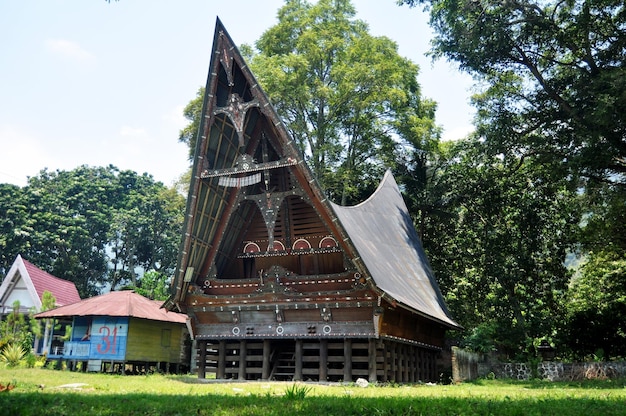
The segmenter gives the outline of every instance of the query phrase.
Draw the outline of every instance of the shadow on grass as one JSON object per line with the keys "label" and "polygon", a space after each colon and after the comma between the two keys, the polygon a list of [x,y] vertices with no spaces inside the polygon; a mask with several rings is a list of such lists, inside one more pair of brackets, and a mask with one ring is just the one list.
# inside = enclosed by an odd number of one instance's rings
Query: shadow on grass
{"label": "shadow on grass", "polygon": [[327,397],[307,397],[301,400],[295,400],[269,395],[234,396],[230,395],[173,395],[131,394],[124,395],[67,393],[61,394],[43,392],[13,393],[0,393],[0,414],[28,416],[87,415],[242,415],[314,415],[318,416],[335,415],[347,416],[354,415],[561,415],[624,415],[623,398],[606,396],[590,398],[561,397],[556,398],[534,397],[512,399],[508,397],[500,399],[476,397],[463,398],[385,397],[368,398],[343,396]]}
{"label": "shadow on grass", "polygon": [[499,386],[514,386],[529,389],[539,389],[543,390],[550,389],[587,389],[591,390],[616,389],[626,388],[626,379],[608,379],[604,380],[596,379],[551,382],[547,380],[535,380],[521,381],[508,379],[498,380],[489,380],[479,379],[467,383],[472,385],[496,387]]}

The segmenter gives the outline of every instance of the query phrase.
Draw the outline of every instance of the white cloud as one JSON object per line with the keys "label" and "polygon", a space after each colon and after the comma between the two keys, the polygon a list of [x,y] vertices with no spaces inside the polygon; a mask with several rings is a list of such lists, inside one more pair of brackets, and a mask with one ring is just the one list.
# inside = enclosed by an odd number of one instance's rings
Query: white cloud
{"label": "white cloud", "polygon": [[78,43],[63,39],[48,39],[44,41],[46,49],[54,53],[73,59],[85,62],[94,60],[96,56],[81,47]]}

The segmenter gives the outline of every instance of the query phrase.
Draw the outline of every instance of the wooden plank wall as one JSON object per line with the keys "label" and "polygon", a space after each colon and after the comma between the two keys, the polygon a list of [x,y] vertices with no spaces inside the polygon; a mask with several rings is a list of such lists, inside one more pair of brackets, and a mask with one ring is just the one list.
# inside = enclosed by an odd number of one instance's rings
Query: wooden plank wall
{"label": "wooden plank wall", "polygon": [[[131,318],[129,325],[129,331],[126,354],[126,361],[162,362],[164,363],[185,364],[181,362],[182,353],[181,349],[184,344],[184,325],[166,322],[160,322]],[[164,337],[170,337],[166,340]]]}

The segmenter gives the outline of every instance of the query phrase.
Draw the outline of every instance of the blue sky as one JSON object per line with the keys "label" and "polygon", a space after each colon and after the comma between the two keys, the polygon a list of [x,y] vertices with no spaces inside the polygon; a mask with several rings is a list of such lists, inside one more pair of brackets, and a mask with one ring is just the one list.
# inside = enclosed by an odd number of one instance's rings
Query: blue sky
{"label": "blue sky", "polygon": [[[216,17],[220,17],[236,44],[253,44],[263,32],[277,22],[276,14],[283,0],[186,0],[176,1],[154,0],[124,0],[108,3],[104,0],[0,0],[0,161],[0,182],[24,186],[28,176],[36,176],[41,169],[70,170],[84,164],[91,166],[115,166],[153,175],[155,179],[169,185],[188,168],[187,148],[177,141],[179,131],[186,123],[181,111],[206,81]],[[399,44],[399,53],[420,65],[423,95],[438,102],[437,123],[443,127],[445,140],[461,137],[470,131],[473,111],[469,104],[471,79],[455,70],[455,66],[444,61],[432,62],[426,55],[431,35],[426,16],[421,10],[397,6],[395,0],[353,0],[358,18],[368,22],[372,35],[389,37]]]}

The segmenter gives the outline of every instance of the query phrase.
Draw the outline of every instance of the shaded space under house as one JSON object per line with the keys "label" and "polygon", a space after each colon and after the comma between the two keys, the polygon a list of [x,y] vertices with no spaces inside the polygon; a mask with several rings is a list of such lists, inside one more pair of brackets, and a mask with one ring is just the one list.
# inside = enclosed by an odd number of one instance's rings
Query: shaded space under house
{"label": "shaded space under house", "polygon": [[188,316],[161,308],[163,302],[149,299],[130,290],[112,292],[91,298],[69,305],[49,310],[35,315],[36,319],[52,320],[56,323],[60,322],[71,328],[71,332],[67,338],[63,340],[65,334],[57,334],[48,352],[48,359],[59,363],[66,362],[69,368],[75,369],[80,362],[82,371],[131,373],[143,373],[151,371],[174,372],[185,372],[189,370],[190,343],[186,323]]}
{"label": "shaded space under house", "polygon": [[350,381],[360,377],[373,381],[411,382],[437,380],[436,361],[444,345],[445,330],[459,328],[448,312],[400,192],[391,172],[387,172],[378,189],[367,201],[352,207],[338,206],[327,199],[275,111],[218,18],[216,26],[201,123],[195,154],[178,269],[166,308],[189,314],[200,379],[214,372],[216,379]]}

